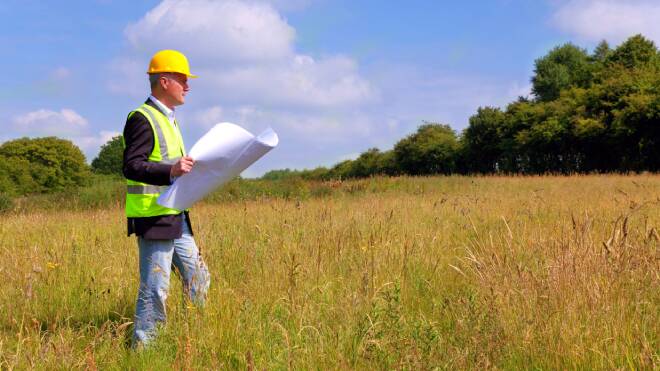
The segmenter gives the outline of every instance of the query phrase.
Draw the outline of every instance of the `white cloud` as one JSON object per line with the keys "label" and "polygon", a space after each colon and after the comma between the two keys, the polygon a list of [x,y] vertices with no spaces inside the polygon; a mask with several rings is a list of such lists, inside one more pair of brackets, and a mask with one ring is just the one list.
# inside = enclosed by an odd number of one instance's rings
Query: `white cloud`
{"label": "white cloud", "polygon": [[235,109],[238,116],[238,122],[242,124],[244,124],[250,121],[255,115],[259,115],[260,114],[259,109],[254,106],[240,106]]}
{"label": "white cloud", "polygon": [[342,114],[338,112],[317,112],[313,115],[309,115],[302,113],[279,111],[269,111],[261,114],[261,117],[256,117],[252,119],[271,123],[284,131],[294,135],[300,135],[305,138],[309,138],[313,142],[335,141],[344,138],[351,138],[362,137],[370,132],[372,122],[355,111],[347,114]]}
{"label": "white cloud", "polygon": [[[295,31],[270,4],[266,3],[232,0],[164,0],[137,22],[126,27],[125,34],[132,48],[126,56],[114,60],[109,67],[113,77],[107,84],[112,92],[134,96],[145,95],[147,89],[145,72],[149,57],[156,50],[163,48],[182,50],[190,61],[192,71],[201,77],[191,81],[191,100],[203,106],[222,105],[270,105],[298,107],[342,107],[367,103],[377,98],[377,91],[359,74],[357,63],[349,57],[339,55],[320,58],[295,53],[294,43]],[[299,2],[284,1],[289,5],[303,4]]]}
{"label": "white cloud", "polygon": [[43,135],[75,135],[87,129],[88,121],[72,109],[63,109],[58,112],[44,109],[40,109],[17,116],[13,118],[14,128],[18,131],[32,136]]}
{"label": "white cloud", "polygon": [[265,0],[264,2],[272,4],[276,9],[284,11],[294,11],[301,10],[307,7],[313,3],[319,0]]}
{"label": "white cloud", "polygon": [[200,111],[199,111],[194,114],[194,118],[196,122],[200,124],[204,127],[209,128],[213,125],[220,122],[223,116],[223,109],[219,106],[213,106]]}
{"label": "white cloud", "polygon": [[148,51],[171,48],[173,44],[191,56],[199,67],[200,62],[229,61],[239,62],[252,61],[277,60],[292,54],[292,43],[296,33],[271,5],[262,3],[233,0],[214,1],[210,0],[164,0],[136,23],[128,26],[125,31],[126,37],[135,49]]}
{"label": "white cloud", "polygon": [[67,79],[72,75],[71,70],[65,67],[58,67],[51,72],[51,77],[55,80],[63,80]]}
{"label": "white cloud", "polygon": [[113,93],[120,94],[125,94],[132,97],[143,98],[149,87],[148,78],[146,72],[148,67],[138,58],[125,57],[116,58],[107,66],[110,78],[106,83],[108,90]]}
{"label": "white cloud", "polygon": [[571,0],[560,2],[552,21],[562,30],[587,41],[597,41],[605,39],[614,43],[618,43],[635,34],[640,33],[656,41],[660,41],[660,3],[656,0],[632,0],[628,1],[616,0]]}
{"label": "white cloud", "polygon": [[224,100],[231,100],[271,106],[316,107],[343,107],[359,105],[377,100],[377,93],[370,83],[358,74],[357,65],[352,59],[342,56],[329,57],[318,61],[311,57],[303,55],[296,56],[279,64],[257,65],[236,68],[214,75],[210,73],[207,81],[198,81],[213,98]]}
{"label": "white cloud", "polygon": [[95,134],[90,132],[88,120],[72,109],[60,109],[60,112],[45,109],[41,109],[15,116],[12,120],[13,127],[12,136],[25,136],[32,137],[55,136],[70,140],[75,144],[89,157],[98,153],[99,147],[114,137],[122,133],[114,131],[101,131]]}
{"label": "white cloud", "polygon": [[392,132],[400,137],[415,130],[423,120],[448,124],[458,131],[467,126],[470,116],[476,113],[477,109],[484,106],[503,107],[515,100],[521,95],[526,96],[530,94],[531,86],[526,77],[521,76],[521,80],[510,80],[474,74],[467,75],[448,70],[442,70],[408,65],[384,64],[372,71],[371,79],[379,84],[383,93],[382,101],[388,104],[377,107],[389,120],[393,120],[397,125],[390,125]]}
{"label": "white cloud", "polygon": [[122,134],[114,131],[102,131],[95,135],[91,135],[75,136],[65,139],[71,139],[82,151],[88,155],[88,161],[89,160],[93,159],[89,156],[91,155],[95,156],[99,151],[101,146],[109,141],[113,138]]}

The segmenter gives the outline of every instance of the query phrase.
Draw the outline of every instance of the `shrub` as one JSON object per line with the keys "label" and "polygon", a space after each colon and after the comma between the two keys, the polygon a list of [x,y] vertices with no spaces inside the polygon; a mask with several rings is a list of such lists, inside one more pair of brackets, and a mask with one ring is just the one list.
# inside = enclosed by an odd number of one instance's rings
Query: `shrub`
{"label": "shrub", "polygon": [[46,137],[44,138],[22,138],[3,143],[0,147],[0,155],[3,159],[0,163],[4,163],[0,168],[1,173],[9,174],[3,182],[11,184],[14,189],[9,191],[18,194],[69,190],[73,187],[87,184],[90,173],[83,154],[72,142],[54,137]]}
{"label": "shrub", "polygon": [[452,173],[455,167],[455,160],[458,148],[458,144],[455,132],[447,125],[426,123],[418,128],[417,132],[399,141],[394,148],[394,154],[397,163],[401,170],[407,174],[415,175],[432,174],[448,174]]}
{"label": "shrub", "polygon": [[7,212],[13,209],[14,205],[12,198],[7,194],[2,192],[0,192],[0,214],[6,212]]}
{"label": "shrub", "polygon": [[91,163],[92,170],[96,173],[105,174],[111,174],[122,175],[123,157],[123,149],[122,136],[115,136],[101,147],[99,154]]}

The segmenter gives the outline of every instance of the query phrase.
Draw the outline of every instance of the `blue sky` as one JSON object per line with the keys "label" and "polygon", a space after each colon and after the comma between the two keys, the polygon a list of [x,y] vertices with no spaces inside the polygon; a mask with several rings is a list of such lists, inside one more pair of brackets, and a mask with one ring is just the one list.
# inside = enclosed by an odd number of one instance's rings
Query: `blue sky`
{"label": "blue sky", "polygon": [[244,174],[252,177],[271,169],[328,166],[373,147],[386,150],[425,121],[447,123],[460,132],[479,106],[503,106],[520,95],[528,95],[534,60],[555,46],[571,41],[590,50],[604,38],[614,45],[639,32],[657,42],[660,38],[660,3],[646,0],[499,0],[460,2],[439,1],[251,0],[178,0],[150,1],[88,0],[52,2],[29,0],[3,0],[0,4],[0,42],[4,47],[0,66],[3,72],[0,106],[6,118],[0,141],[25,136],[55,135],[72,140],[83,149],[89,161],[98,153],[99,146],[122,130],[126,115],[149,95],[145,71],[151,54],[162,48],[178,49],[187,54],[193,71],[202,77],[193,81],[187,103],[176,110],[189,148],[214,122],[231,121],[257,133],[271,125],[280,135],[280,145]]}

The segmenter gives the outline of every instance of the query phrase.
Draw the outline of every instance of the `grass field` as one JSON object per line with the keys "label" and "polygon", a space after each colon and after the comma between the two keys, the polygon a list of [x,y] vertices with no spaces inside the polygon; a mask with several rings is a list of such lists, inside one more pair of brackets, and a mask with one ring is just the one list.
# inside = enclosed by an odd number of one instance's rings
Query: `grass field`
{"label": "grass field", "polygon": [[192,215],[196,236],[213,276],[207,308],[199,310],[183,302],[180,283],[173,277],[168,306],[168,322],[153,347],[137,353],[129,348],[138,278],[136,241],[125,236],[125,222],[121,205],[85,210],[50,209],[13,212],[0,217],[0,369],[127,369],[645,369],[660,369],[660,175],[628,176],[380,178],[306,187],[305,194],[250,198],[215,196],[194,208]]}

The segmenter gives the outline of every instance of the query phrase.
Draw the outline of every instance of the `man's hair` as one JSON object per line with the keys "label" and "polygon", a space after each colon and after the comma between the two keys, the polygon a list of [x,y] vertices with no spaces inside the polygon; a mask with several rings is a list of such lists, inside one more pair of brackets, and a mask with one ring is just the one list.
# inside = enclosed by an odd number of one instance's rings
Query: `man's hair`
{"label": "man's hair", "polygon": [[156,86],[158,86],[160,78],[163,75],[160,73],[152,73],[154,74],[149,74],[149,78],[150,86],[152,90],[156,88]]}

